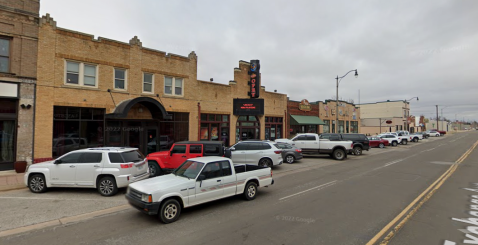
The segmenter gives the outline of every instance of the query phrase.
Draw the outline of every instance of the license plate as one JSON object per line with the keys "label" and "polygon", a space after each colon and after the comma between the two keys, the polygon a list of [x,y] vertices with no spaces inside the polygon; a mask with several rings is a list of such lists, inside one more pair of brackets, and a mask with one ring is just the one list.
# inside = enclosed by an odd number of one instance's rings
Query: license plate
{"label": "license plate", "polygon": [[137,169],[141,170],[143,167],[143,165],[141,165],[137,167],[139,168]]}

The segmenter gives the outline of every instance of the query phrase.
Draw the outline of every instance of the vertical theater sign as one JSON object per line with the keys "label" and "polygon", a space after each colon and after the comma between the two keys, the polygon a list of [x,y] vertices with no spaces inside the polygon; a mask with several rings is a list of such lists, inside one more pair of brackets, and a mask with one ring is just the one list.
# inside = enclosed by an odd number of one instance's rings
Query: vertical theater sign
{"label": "vertical theater sign", "polygon": [[251,60],[250,64],[250,69],[249,73],[250,77],[249,86],[250,84],[250,90],[249,94],[250,98],[259,98],[260,84],[260,61],[258,60]]}

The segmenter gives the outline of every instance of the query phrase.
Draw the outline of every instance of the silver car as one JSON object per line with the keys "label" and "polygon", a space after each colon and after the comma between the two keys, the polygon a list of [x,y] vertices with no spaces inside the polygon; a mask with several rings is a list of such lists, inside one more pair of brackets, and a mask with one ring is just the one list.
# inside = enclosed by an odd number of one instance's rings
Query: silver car
{"label": "silver car", "polygon": [[281,154],[282,150],[276,147],[275,142],[255,140],[248,141],[241,141],[237,143],[229,148],[231,154],[231,158],[234,163],[240,163],[256,165],[268,167],[272,167],[274,165],[279,165],[283,163],[283,159]]}
{"label": "silver car", "polygon": [[287,143],[279,142],[277,142],[276,145],[278,148],[282,149],[282,157],[284,160],[286,162],[290,164],[294,163],[297,160],[299,160],[303,158],[302,151],[300,148],[294,146]]}

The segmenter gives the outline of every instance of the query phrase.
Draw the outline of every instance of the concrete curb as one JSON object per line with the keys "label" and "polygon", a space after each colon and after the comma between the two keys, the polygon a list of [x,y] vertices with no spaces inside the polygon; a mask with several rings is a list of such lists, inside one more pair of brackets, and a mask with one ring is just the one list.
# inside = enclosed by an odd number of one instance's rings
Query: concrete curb
{"label": "concrete curb", "polygon": [[55,220],[48,221],[36,224],[12,229],[3,231],[0,231],[0,237],[3,237],[40,229],[41,229],[53,226],[64,225],[78,222],[86,220],[104,215],[113,213],[125,210],[130,208],[130,205],[125,204],[125,205],[118,206],[85,214],[76,215],[76,216],[67,217]]}
{"label": "concrete curb", "polygon": [[10,185],[0,186],[0,192],[4,192],[12,190],[24,189],[27,188],[24,184],[17,184],[15,185]]}

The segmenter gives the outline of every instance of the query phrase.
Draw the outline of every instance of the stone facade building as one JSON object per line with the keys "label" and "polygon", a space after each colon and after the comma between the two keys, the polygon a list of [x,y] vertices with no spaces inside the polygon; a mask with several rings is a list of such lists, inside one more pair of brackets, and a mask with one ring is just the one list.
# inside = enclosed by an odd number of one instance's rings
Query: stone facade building
{"label": "stone facade building", "polygon": [[1,0],[0,3],[0,170],[13,170],[15,162],[30,162],[33,157],[33,129],[35,105],[35,95],[37,76],[38,25],[39,19],[39,0]]}
{"label": "stone facade building", "polygon": [[130,146],[139,148],[144,154],[161,150],[167,150],[173,142],[188,140],[214,140],[223,141],[228,146],[240,140],[252,138],[266,139],[272,137],[283,137],[287,99],[285,94],[265,91],[265,87],[258,87],[260,98],[251,98],[250,71],[253,67],[249,62],[239,61],[239,68],[234,68],[234,79],[227,84],[222,84],[198,80],[197,75],[198,58],[194,51],[187,56],[183,56],[143,47],[141,42],[136,36],[126,43],[100,37],[96,39],[91,35],[57,27],[56,22],[48,14],[40,19],[38,66],[38,81],[36,114],[42,116],[37,118],[35,125],[35,158],[54,158],[72,150],[89,147],[106,146]]}

